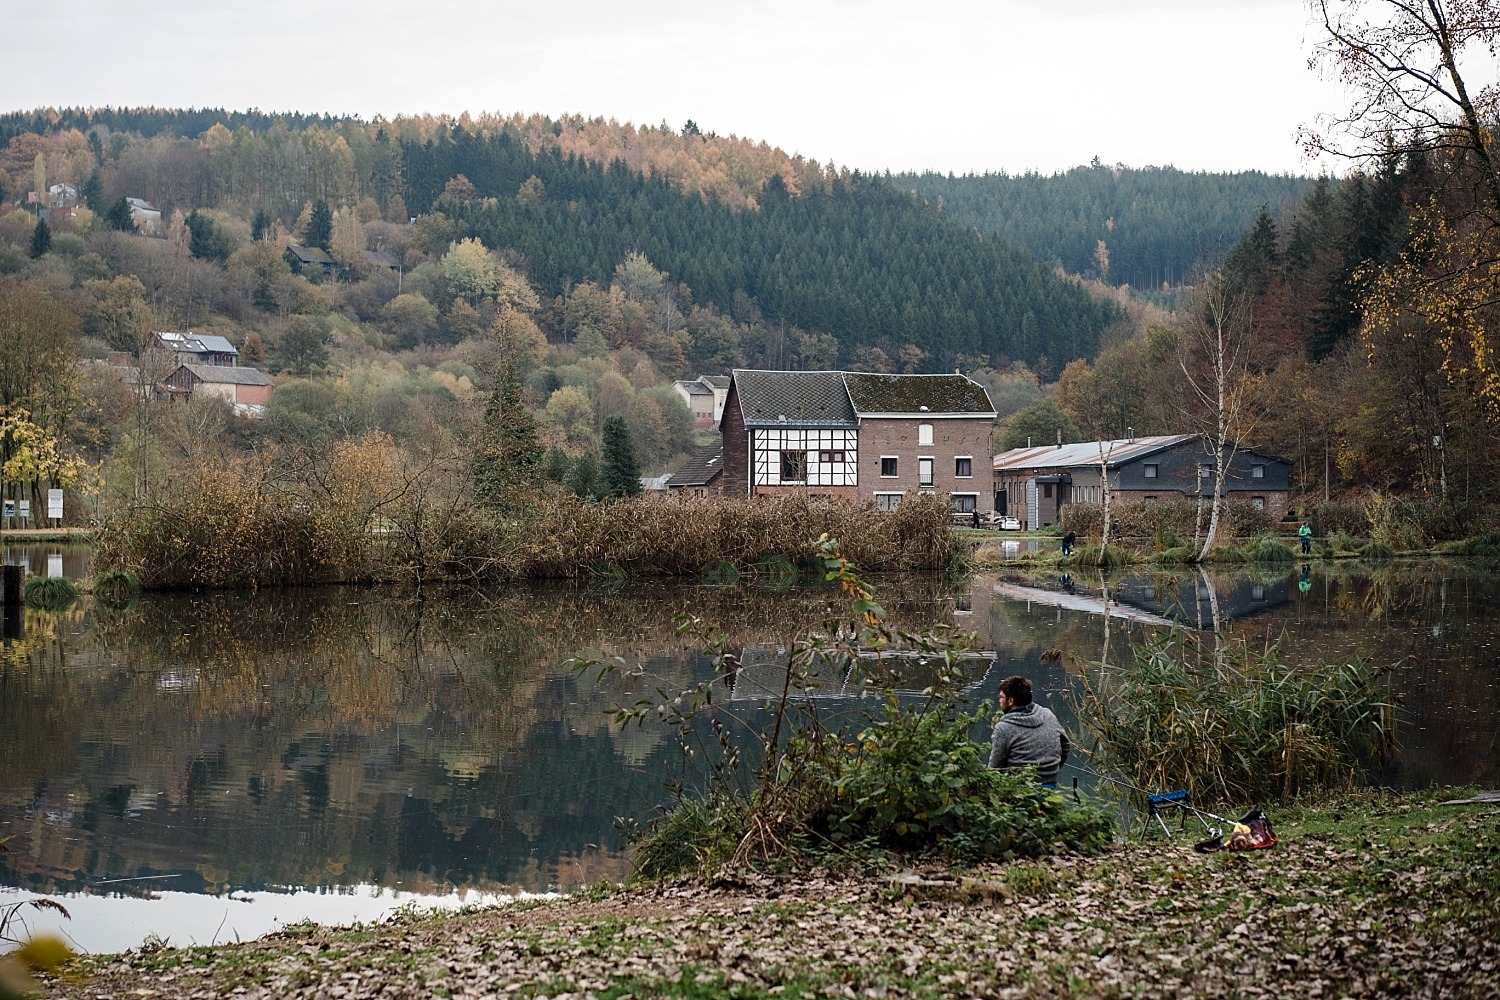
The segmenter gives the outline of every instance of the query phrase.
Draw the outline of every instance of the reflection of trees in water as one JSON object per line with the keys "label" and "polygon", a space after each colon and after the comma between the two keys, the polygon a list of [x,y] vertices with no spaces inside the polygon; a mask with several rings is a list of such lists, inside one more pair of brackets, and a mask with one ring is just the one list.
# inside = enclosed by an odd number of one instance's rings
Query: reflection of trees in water
{"label": "reflection of trees in water", "polygon": [[[571,656],[619,656],[651,666],[647,673],[687,686],[708,669],[673,628],[683,612],[714,621],[736,636],[781,638],[822,619],[833,598],[823,587],[772,595],[753,590],[643,586],[628,594],[592,595],[569,589],[465,595],[415,606],[379,590],[334,588],[265,594],[152,595],[127,614],[78,613],[31,631],[27,649],[7,645],[0,667],[0,730],[16,737],[0,784],[0,813],[26,831],[13,877],[72,888],[96,878],[192,868],[194,886],[235,886],[497,881],[544,887],[568,872],[590,878],[619,873],[621,858],[611,827],[615,815],[640,815],[659,796],[671,757],[654,726],[620,733],[609,724],[608,711],[638,695],[625,672],[598,684],[563,665]],[[925,626],[947,593],[940,582],[907,581],[882,594],[898,619]]]}

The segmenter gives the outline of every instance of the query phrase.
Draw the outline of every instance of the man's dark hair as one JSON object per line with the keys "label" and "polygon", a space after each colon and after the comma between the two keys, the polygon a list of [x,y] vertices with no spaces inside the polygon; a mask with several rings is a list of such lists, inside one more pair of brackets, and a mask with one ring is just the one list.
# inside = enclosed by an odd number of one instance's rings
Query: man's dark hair
{"label": "man's dark hair", "polygon": [[1017,707],[1023,707],[1032,703],[1032,685],[1028,678],[1020,676],[1011,676],[1000,683],[999,692],[1013,700]]}

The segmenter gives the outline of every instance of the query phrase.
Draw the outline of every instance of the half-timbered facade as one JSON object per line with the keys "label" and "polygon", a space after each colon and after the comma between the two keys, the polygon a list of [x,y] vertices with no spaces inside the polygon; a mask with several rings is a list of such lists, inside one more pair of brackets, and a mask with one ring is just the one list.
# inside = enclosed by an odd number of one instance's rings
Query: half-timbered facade
{"label": "half-timbered facade", "polygon": [[891,375],[851,372],[783,372],[736,370],[732,376],[721,422],[724,444],[723,492],[736,495],[767,495],[792,491],[873,501],[892,510],[908,495],[930,493],[945,496],[960,510],[991,512],[987,470],[990,434],[996,414],[983,387],[962,375]]}

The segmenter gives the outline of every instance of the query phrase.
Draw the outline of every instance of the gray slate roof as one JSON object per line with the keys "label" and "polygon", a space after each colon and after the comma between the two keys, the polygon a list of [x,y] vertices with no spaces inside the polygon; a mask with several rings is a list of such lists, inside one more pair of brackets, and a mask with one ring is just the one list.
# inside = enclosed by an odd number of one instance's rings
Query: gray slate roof
{"label": "gray slate roof", "polygon": [[669,475],[667,487],[707,486],[723,471],[723,448],[721,443],[702,447]]}
{"label": "gray slate roof", "polygon": [[210,383],[248,385],[274,385],[273,381],[262,372],[253,368],[189,364],[182,364],[181,369],[187,369],[198,381]]}
{"label": "gray slate roof", "polygon": [[857,428],[860,416],[881,415],[958,415],[994,418],[994,409],[983,387],[962,375],[890,375],[854,372],[786,372],[736,370],[733,375],[738,391],[740,409],[747,427],[789,426],[850,429]]}
{"label": "gray slate roof", "polygon": [[319,247],[313,246],[291,245],[286,249],[303,264],[334,265],[334,260],[330,255]]}
{"label": "gray slate roof", "polygon": [[739,404],[746,427],[766,427],[791,426],[842,429],[855,429],[858,425],[857,417],[844,382],[842,372],[783,372],[736,369],[732,376],[738,389]]}

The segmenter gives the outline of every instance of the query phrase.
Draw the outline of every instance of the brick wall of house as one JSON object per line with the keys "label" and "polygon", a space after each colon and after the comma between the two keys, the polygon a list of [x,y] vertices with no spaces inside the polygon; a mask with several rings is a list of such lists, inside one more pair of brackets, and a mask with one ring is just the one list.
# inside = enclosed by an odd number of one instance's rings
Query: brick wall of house
{"label": "brick wall of house", "polygon": [[274,389],[273,385],[235,385],[236,395],[236,402],[241,404],[258,405],[264,406],[268,404]]}
{"label": "brick wall of house", "polygon": [[720,426],[723,444],[723,471],[716,483],[718,490],[728,496],[739,497],[748,496],[750,492],[750,476],[748,435],[738,401],[738,386],[731,385]]}
{"label": "brick wall of house", "polygon": [[[911,418],[865,418],[860,425],[858,466],[859,494],[864,499],[874,498],[877,493],[898,492],[908,495],[928,491],[943,495],[958,493],[975,493],[977,508],[983,515],[993,511],[991,435],[992,424],[989,418],[963,419]],[[930,488],[919,485],[919,457],[934,458],[933,484]],[[897,457],[897,476],[882,477],[882,459],[885,455]],[[933,445],[919,445],[919,424],[933,424]],[[955,459],[959,456],[969,457],[970,476],[957,476]]]}

